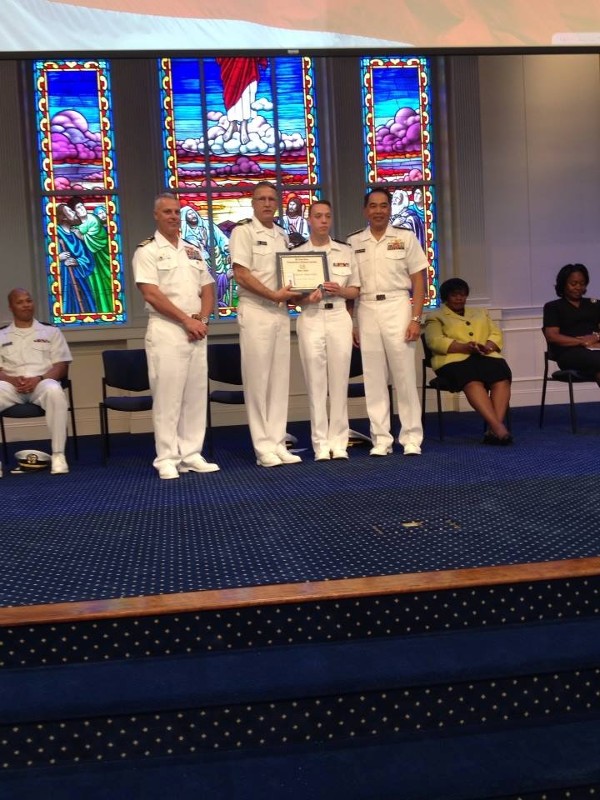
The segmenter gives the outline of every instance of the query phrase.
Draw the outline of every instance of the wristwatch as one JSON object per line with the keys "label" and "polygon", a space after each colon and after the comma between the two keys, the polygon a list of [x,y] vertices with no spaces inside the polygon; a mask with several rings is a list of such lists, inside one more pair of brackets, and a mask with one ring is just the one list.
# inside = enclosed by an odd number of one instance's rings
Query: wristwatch
{"label": "wristwatch", "polygon": [[421,324],[422,320],[422,319],[421,315],[416,315],[411,318],[412,323],[413,322],[416,322],[420,324]]}
{"label": "wristwatch", "polygon": [[210,320],[211,319],[207,316],[200,316],[199,319],[203,324],[208,325]]}

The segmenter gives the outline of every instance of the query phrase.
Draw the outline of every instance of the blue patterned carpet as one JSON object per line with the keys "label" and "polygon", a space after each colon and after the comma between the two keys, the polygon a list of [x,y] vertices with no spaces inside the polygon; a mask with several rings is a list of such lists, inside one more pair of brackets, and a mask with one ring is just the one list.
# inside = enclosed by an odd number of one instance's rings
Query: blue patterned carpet
{"label": "blue patterned carpet", "polygon": [[[513,410],[514,446],[505,448],[481,446],[481,424],[473,414],[446,414],[446,440],[439,443],[434,418],[427,420],[423,457],[404,458],[398,448],[387,458],[369,458],[367,447],[352,448],[349,461],[313,462],[307,424],[289,424],[303,449],[304,463],[267,470],[255,466],[246,428],[216,429],[214,453],[222,471],[206,475],[188,474],[175,481],[160,481],[151,466],[153,443],[149,435],[115,437],[109,467],[100,466],[100,442],[95,436],[80,440],[81,461],[71,461],[71,474],[53,477],[48,472],[15,476],[6,473],[0,484],[3,526],[0,541],[0,606],[10,606],[132,596],[556,560],[600,555],[600,492],[598,488],[600,445],[597,404],[578,405],[580,433],[572,435],[565,406],[548,407],[544,431],[537,428],[537,408]],[[47,442],[27,444],[47,450]],[[352,426],[366,432],[364,420]]]}

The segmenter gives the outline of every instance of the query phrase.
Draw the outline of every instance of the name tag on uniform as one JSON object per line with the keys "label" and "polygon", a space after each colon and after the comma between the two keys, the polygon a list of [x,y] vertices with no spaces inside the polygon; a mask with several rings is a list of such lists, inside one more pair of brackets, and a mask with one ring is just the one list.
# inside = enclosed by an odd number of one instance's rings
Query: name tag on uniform
{"label": "name tag on uniform", "polygon": [[5,342],[0,346],[4,347],[7,347],[12,345],[14,343],[11,341],[7,341],[9,342]]}
{"label": "name tag on uniform", "polygon": [[405,249],[405,245],[403,241],[399,240],[394,240],[387,245],[387,250],[403,250]]}
{"label": "name tag on uniform", "polygon": [[258,246],[267,246],[268,243],[265,241],[257,241],[256,244]]}
{"label": "name tag on uniform", "polygon": [[362,248],[354,251],[355,254],[361,254],[366,252],[366,248]]}
{"label": "name tag on uniform", "polygon": [[349,266],[349,262],[334,262],[332,266],[333,266],[334,270],[336,268],[346,268]]}
{"label": "name tag on uniform", "polygon": [[50,340],[42,338],[38,338],[33,340],[34,343],[45,343],[50,344]]}

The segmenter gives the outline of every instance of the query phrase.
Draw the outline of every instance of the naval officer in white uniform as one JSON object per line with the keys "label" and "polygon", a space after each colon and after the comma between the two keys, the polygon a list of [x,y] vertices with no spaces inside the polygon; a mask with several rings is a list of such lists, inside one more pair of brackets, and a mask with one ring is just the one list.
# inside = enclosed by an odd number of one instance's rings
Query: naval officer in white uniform
{"label": "naval officer in white uniform", "polygon": [[288,301],[297,302],[299,295],[285,286],[279,287],[277,269],[277,254],[288,251],[288,237],[282,229],[273,222],[278,209],[278,195],[274,185],[261,180],[256,186],[252,196],[253,217],[238,224],[232,231],[230,241],[230,254],[239,295],[238,319],[244,393],[250,431],[257,463],[261,467],[272,467],[300,462],[300,457],[289,452],[285,444],[289,393],[290,349],[290,319],[287,306]]}
{"label": "naval officer in white uniform", "polygon": [[358,267],[360,286],[357,314],[367,407],[373,443],[370,456],[385,456],[392,452],[393,439],[390,429],[390,407],[388,389],[388,364],[397,397],[398,413],[401,425],[399,440],[405,456],[420,456],[423,434],[420,403],[416,380],[415,350],[421,327],[421,316],[425,295],[428,260],[413,232],[390,226],[391,198],[387,189],[373,189],[365,195],[364,212],[369,224],[365,229],[350,235],[348,240]]}
{"label": "naval officer in white uniform", "polygon": [[315,460],[346,459],[349,434],[348,407],[348,386],[352,344],[352,317],[345,302],[358,297],[360,284],[350,245],[331,239],[332,213],[331,204],[326,199],[313,202],[309,212],[310,237],[307,242],[294,249],[294,253],[321,252],[327,256],[328,279],[321,287],[301,300],[302,310],[296,325],[300,355],[309,401],[311,424],[311,437]]}
{"label": "naval officer in white uniform", "polygon": [[30,402],[44,409],[52,443],[51,474],[65,474],[70,471],[64,454],[67,434],[68,404],[60,381],[67,376],[72,357],[67,343],[60,329],[40,322],[34,318],[35,309],[33,300],[27,289],[15,288],[7,296],[14,322],[0,330],[0,410],[5,410],[13,405]]}
{"label": "naval officer in white uniform", "polygon": [[152,237],[139,245],[133,259],[133,270],[136,283],[146,303],[149,318],[145,341],[151,390],[153,398],[153,420],[156,450],[155,466],[161,479],[176,479],[181,473],[194,472],[203,473],[220,470],[217,464],[207,462],[201,455],[206,429],[207,377],[207,339],[209,320],[215,304],[214,281],[197,247],[180,239],[180,202],[173,194],[165,193],[156,198],[154,208],[157,229]]}

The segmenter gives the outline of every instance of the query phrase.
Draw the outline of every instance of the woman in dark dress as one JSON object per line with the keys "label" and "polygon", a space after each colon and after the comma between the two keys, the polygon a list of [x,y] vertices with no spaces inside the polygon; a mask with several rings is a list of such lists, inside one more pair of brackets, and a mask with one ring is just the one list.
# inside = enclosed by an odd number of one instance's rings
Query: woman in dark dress
{"label": "woman in dark dress", "polygon": [[584,264],[568,264],[561,268],[556,279],[555,290],[559,299],[545,304],[543,314],[543,332],[548,344],[549,354],[561,369],[574,369],[594,379],[600,384],[600,301],[584,297],[589,283],[589,272]]}
{"label": "woman in dark dress", "polygon": [[460,278],[451,278],[440,285],[440,297],[443,304],[440,309],[428,315],[425,322],[425,341],[432,354],[432,368],[454,392],[463,391],[469,403],[485,420],[487,428],[483,443],[507,445],[512,443],[513,439],[505,423],[510,397],[512,375],[509,366],[502,356],[502,332],[485,309],[466,306],[469,289],[468,284]]}

